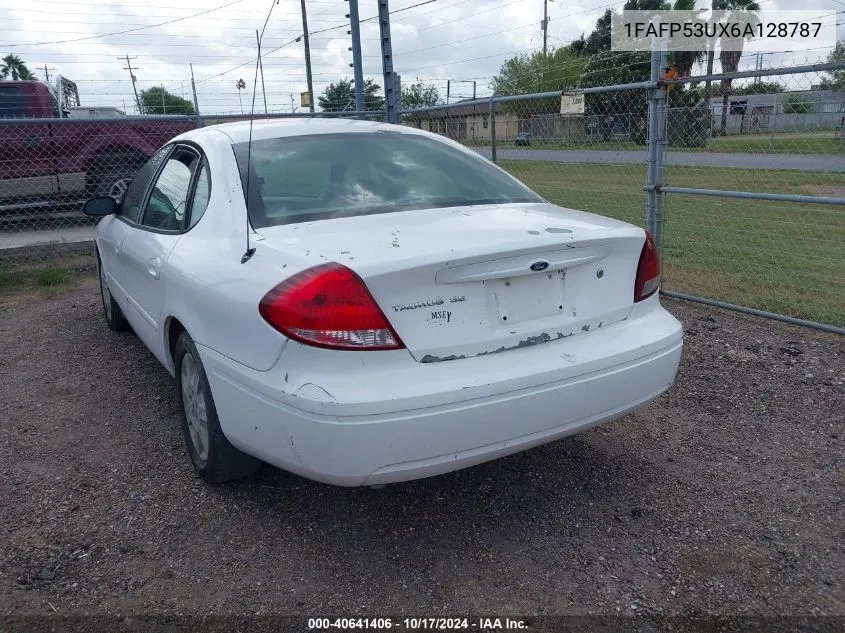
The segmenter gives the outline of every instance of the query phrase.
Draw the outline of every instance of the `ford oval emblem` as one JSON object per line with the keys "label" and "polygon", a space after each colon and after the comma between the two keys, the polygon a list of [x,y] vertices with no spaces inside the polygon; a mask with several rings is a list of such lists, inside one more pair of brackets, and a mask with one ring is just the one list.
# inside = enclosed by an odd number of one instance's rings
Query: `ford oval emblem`
{"label": "ford oval emblem", "polygon": [[549,263],[545,261],[538,261],[531,265],[530,268],[533,271],[538,272],[543,271],[547,269],[549,265]]}

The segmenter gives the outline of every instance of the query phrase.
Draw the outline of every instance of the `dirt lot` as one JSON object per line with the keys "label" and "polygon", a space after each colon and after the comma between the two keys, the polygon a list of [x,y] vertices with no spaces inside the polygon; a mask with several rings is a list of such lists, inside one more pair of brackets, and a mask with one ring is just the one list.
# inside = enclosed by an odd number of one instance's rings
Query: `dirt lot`
{"label": "dirt lot", "polygon": [[636,415],[545,447],[451,475],[379,489],[341,489],[310,482],[269,467],[244,482],[209,488],[194,477],[179,434],[173,383],[132,334],[112,334],[103,323],[95,280],[87,276],[51,298],[36,294],[0,297],[0,615],[100,613],[215,614],[272,613],[322,615],[544,614],[845,615],[845,458],[845,339],[681,302],[664,302],[686,325],[686,348],[676,387]]}

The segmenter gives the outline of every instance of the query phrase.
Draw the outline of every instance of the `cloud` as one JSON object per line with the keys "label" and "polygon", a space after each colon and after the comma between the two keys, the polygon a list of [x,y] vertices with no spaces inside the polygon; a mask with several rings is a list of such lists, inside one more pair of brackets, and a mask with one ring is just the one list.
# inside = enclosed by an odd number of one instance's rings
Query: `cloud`
{"label": "cloud", "polygon": [[[227,4],[227,0],[181,0],[178,4],[164,0],[42,0],[37,3],[9,3],[4,9],[5,30],[0,37],[0,53],[12,52],[22,57],[33,70],[44,65],[78,83],[83,104],[131,107],[134,98],[124,56],[129,54],[140,89],[161,85],[176,94],[191,98],[191,63],[193,67],[199,103],[204,113],[241,111],[235,82],[242,77],[249,88],[241,94],[246,108],[250,104],[255,73],[255,30],[261,28],[271,3],[267,0],[243,0],[232,6],[186,20],[120,35],[108,34],[164,22]],[[421,0],[391,0],[391,20],[394,68],[407,83],[418,77],[436,85],[444,97],[447,80],[453,80],[452,95],[472,96],[472,85],[457,80],[475,80],[477,96],[489,95],[489,81],[508,57],[542,47],[542,4],[535,0],[440,0],[419,6]],[[303,43],[292,41],[302,34],[299,0],[282,0],[275,6],[262,43],[265,93],[270,111],[291,111],[291,96],[298,107],[300,93],[306,90]],[[307,0],[314,88],[318,95],[330,82],[352,76],[347,2],[340,0]],[[592,30],[595,21],[608,6],[621,7],[621,0],[550,0],[549,46],[560,46]],[[361,23],[363,73],[381,83],[380,33],[376,19]],[[806,0],[801,8],[835,11],[837,6],[833,0]],[[358,0],[361,19],[375,17],[378,4],[373,0]],[[789,7],[790,0],[765,0],[764,9]],[[99,37],[76,42],[33,45],[92,36]],[[258,111],[264,111],[260,80],[256,102]],[[803,57],[823,58],[826,52],[808,51]]]}

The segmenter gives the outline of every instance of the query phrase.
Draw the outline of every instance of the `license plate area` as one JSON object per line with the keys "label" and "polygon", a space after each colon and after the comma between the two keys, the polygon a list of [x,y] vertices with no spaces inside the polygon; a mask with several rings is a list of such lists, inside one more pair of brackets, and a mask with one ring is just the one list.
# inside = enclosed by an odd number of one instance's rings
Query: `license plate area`
{"label": "license plate area", "polygon": [[488,280],[484,282],[487,290],[488,303],[495,319],[500,325],[504,325],[551,317],[563,314],[565,306],[565,269],[506,279]]}

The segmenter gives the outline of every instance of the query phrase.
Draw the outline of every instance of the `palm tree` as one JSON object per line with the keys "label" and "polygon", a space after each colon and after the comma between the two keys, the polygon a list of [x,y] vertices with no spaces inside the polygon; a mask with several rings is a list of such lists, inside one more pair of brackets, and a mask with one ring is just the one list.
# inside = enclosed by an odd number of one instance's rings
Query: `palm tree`
{"label": "palm tree", "polygon": [[[671,61],[681,78],[691,77],[693,66],[703,59],[706,54],[706,50],[685,50],[672,52]],[[673,10],[682,11],[695,11],[696,0],[676,0],[672,7]]]}
{"label": "palm tree", "polygon": [[236,87],[238,91],[240,106],[242,116],[243,114],[243,108],[241,96],[241,90],[246,89],[246,84],[243,79],[239,79],[236,84]]}
{"label": "palm tree", "polygon": [[12,54],[9,54],[2,59],[2,65],[0,65],[0,79],[7,79],[11,76],[11,80],[29,80],[34,78],[32,74],[20,58]]}
{"label": "palm tree", "polygon": [[[753,22],[757,20],[756,14],[760,9],[760,5],[754,0],[713,0],[713,9],[727,12],[727,19],[732,22],[740,22],[744,19]],[[722,73],[732,73],[737,71],[745,38],[723,38],[720,53],[720,60]],[[721,79],[721,92],[723,100],[720,127],[722,135],[726,134],[728,108],[732,85],[732,79]],[[727,48],[725,43],[731,43]]]}

